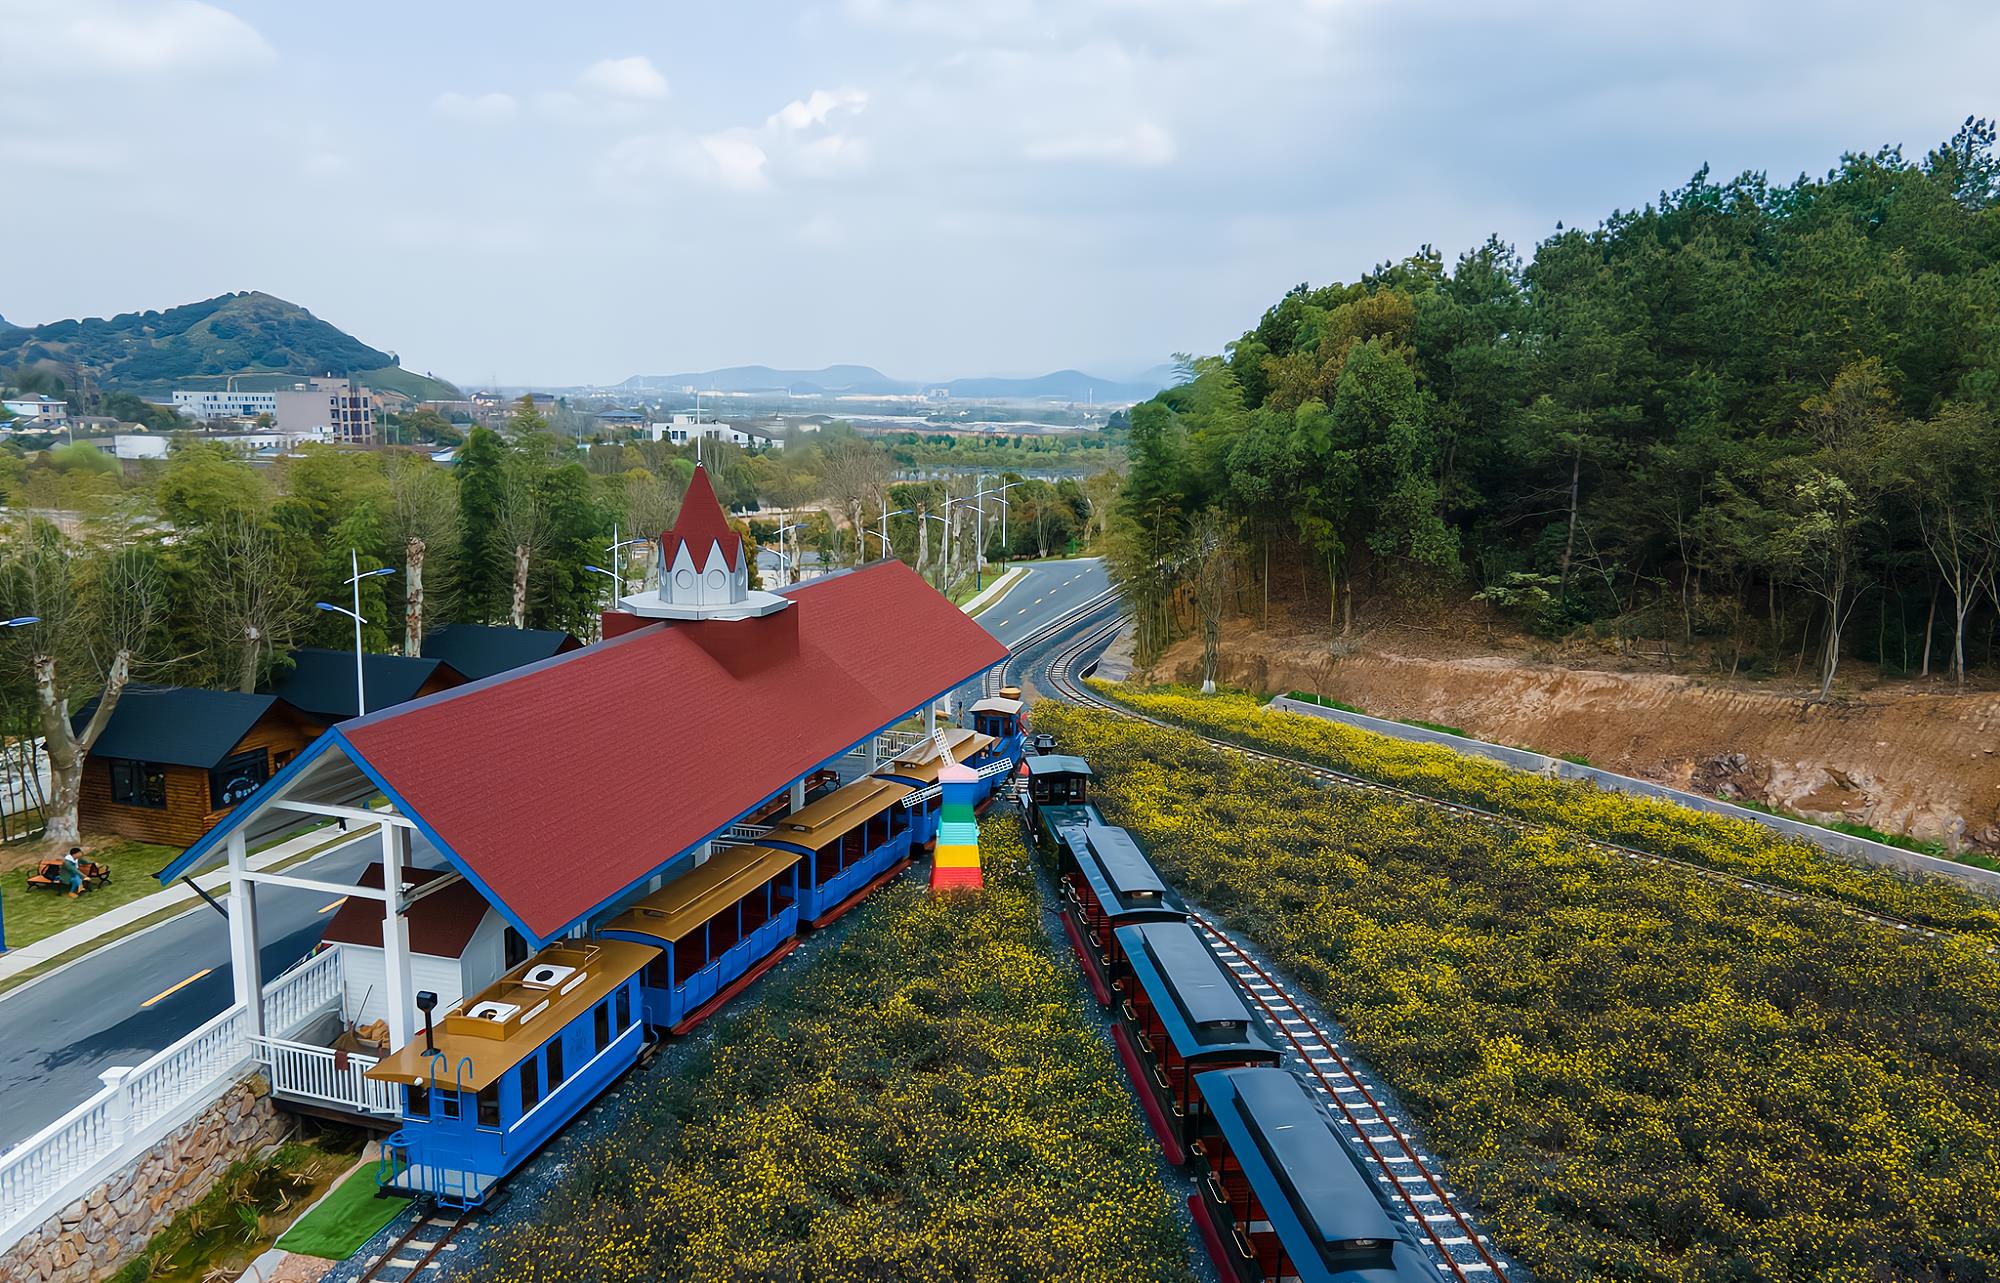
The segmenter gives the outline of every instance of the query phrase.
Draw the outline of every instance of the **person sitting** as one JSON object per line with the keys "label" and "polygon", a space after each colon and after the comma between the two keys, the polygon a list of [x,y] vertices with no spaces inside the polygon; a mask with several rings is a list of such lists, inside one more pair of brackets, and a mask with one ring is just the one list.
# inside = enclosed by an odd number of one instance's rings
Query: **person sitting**
{"label": "person sitting", "polygon": [[74,846],[64,855],[62,867],[62,881],[67,890],[67,898],[77,899],[83,889],[83,879],[79,861],[83,848]]}

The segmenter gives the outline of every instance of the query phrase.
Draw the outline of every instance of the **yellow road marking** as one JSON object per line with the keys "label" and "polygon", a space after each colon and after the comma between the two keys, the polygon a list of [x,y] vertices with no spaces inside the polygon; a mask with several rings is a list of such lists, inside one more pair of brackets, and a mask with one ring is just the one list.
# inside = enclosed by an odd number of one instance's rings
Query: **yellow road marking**
{"label": "yellow road marking", "polygon": [[156,995],[152,998],[140,1004],[142,1009],[149,1008],[182,989],[212,973],[213,968],[205,968],[177,983]]}
{"label": "yellow road marking", "polygon": [[338,908],[345,903],[350,897],[344,896],[331,902],[316,912],[322,915]]}

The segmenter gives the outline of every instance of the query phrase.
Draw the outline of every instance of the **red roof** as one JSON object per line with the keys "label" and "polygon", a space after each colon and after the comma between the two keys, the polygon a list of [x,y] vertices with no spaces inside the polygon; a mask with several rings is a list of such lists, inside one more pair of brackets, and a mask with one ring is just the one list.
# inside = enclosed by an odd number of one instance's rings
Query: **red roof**
{"label": "red roof", "polygon": [[[490,906],[472,883],[462,881],[421,899],[407,911],[412,952],[434,957],[461,958]],[[321,939],[325,942],[382,947],[383,902],[364,896],[349,897],[329,921]],[[381,863],[369,863],[363,869],[356,885],[380,890],[384,883]],[[421,886],[447,872],[442,870],[405,869],[405,880],[413,886]]]}
{"label": "red roof", "polygon": [[729,525],[704,468],[697,463],[674,526],[662,539],[662,568],[671,567],[680,548],[689,544],[691,558],[697,570],[706,564],[712,545],[719,543],[732,570],[743,568],[743,547],[741,538]]}
{"label": "red roof", "polygon": [[788,592],[795,605],[760,619],[655,624],[539,664],[342,724],[335,733],[372,767],[444,848],[539,940],[565,929],[811,769],[1005,657],[1005,647],[900,562],[889,561],[816,580]]}

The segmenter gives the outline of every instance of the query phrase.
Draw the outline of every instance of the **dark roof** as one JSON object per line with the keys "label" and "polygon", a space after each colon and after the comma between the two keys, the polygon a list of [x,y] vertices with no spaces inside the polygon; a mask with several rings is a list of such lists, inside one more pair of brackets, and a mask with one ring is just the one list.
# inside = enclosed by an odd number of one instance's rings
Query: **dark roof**
{"label": "dark roof", "polygon": [[1213,1059],[1278,1061],[1278,1053],[1262,1035],[1238,987],[1190,925],[1180,921],[1157,921],[1117,927],[1119,944],[1179,1054],[1184,1060]]}
{"label": "dark roof", "polygon": [[[490,907],[474,885],[462,878],[455,884],[427,896],[410,907],[406,913],[412,952],[434,957],[461,958]],[[323,942],[383,947],[384,902],[365,896],[348,897],[328,923],[322,936]],[[450,871],[443,869],[404,869],[405,880],[413,887],[420,887]],[[365,864],[356,885],[380,890],[384,882],[381,863]]]}
{"label": "dark roof", "polygon": [[581,644],[574,636],[559,630],[518,629],[467,624],[448,624],[427,635],[421,647],[424,658],[444,661],[468,679],[477,680],[577,649]]}
{"label": "dark roof", "polygon": [[[357,713],[354,659],[352,651],[306,648],[291,652],[292,669],[274,677],[270,685],[271,693],[321,720],[335,721],[353,717]],[[437,658],[413,658],[391,654],[366,654],[363,661],[366,695],[371,713],[409,701],[441,669],[456,683],[463,677],[453,666]]]}
{"label": "dark roof", "polygon": [[1283,1069],[1249,1068],[1211,1072],[1200,1079],[1215,1125],[1237,1161],[1286,1254],[1305,1283],[1330,1283],[1334,1279],[1428,1277],[1432,1271],[1414,1261],[1415,1251],[1356,1156],[1336,1133],[1330,1117],[1297,1078]]}
{"label": "dark roof", "polygon": [[1085,759],[1076,756],[1047,754],[1028,757],[1026,761],[1029,776],[1056,775],[1078,775],[1088,778],[1094,778],[1094,772]]}
{"label": "dark roof", "polygon": [[1116,925],[1131,921],[1154,919],[1185,919],[1185,909],[1150,861],[1125,829],[1098,823],[1088,823],[1080,850],[1072,834],[1070,847],[1079,869],[1109,919]]}
{"label": "dark roof", "polygon": [[333,734],[391,790],[399,807],[533,937],[542,940],[581,920],[806,773],[1007,656],[1004,646],[900,562],[887,561],[811,581],[787,592],[794,605],[762,619],[660,623],[530,666],[344,724]]}
{"label": "dark roof", "polygon": [[[273,695],[129,684],[113,708],[108,724],[90,751],[91,756],[208,768],[226,758],[252,727],[279,700]],[[93,698],[74,716],[73,725],[79,732],[95,712],[99,701]]]}

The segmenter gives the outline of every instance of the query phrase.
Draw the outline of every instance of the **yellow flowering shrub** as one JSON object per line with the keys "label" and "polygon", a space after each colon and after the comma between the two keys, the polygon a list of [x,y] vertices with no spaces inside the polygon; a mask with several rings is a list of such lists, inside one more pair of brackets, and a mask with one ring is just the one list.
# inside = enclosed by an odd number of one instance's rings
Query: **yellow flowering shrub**
{"label": "yellow flowering shrub", "polygon": [[1943,879],[1905,874],[1845,859],[1803,840],[1788,838],[1752,822],[1513,769],[1492,760],[1357,729],[1339,722],[1264,706],[1248,695],[1201,696],[1180,688],[1139,690],[1093,680],[1098,692],[1135,710],[1184,725],[1208,736],[1259,748],[1447,801],[1457,802],[1824,897],[1936,928],[1977,933],[2000,943],[2000,904]]}
{"label": "yellow flowering shrub", "polygon": [[568,1176],[524,1222],[493,1230],[472,1277],[497,1283],[614,1283],[621,1280],[1192,1280],[1187,1244],[1159,1174],[1156,1155],[1108,1049],[1081,1015],[1077,985],[1058,964],[1041,923],[1042,902],[1017,822],[996,818],[981,831],[987,890],[976,899],[934,900],[916,877],[901,880],[855,911],[840,940],[801,967],[771,975],[721,1018],[715,1037],[674,1074],[629,1079],[617,1134],[589,1145]]}
{"label": "yellow flowering shrub", "polygon": [[1096,767],[1098,804],[1140,835],[1176,886],[1252,940],[1345,1025],[1350,1040],[1388,1081],[1504,1245],[1544,1283],[1608,1279],[1692,1283],[1744,1280],[1988,1280],[2000,1278],[2000,970],[1975,939],[1913,939],[1816,903],[1786,901],[1601,852],[1553,828],[1516,831],[1378,795],[1322,789],[1299,771],[1229,756],[1184,733],[1044,702],[1035,723]]}

